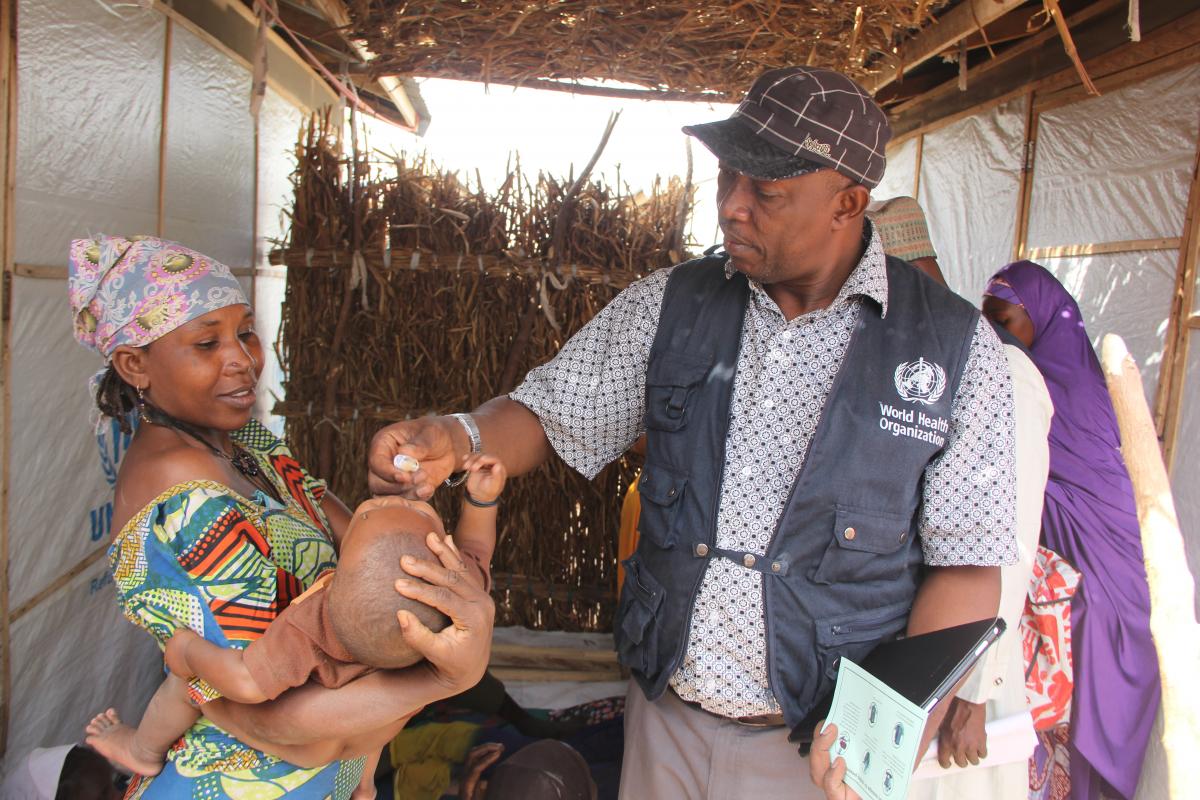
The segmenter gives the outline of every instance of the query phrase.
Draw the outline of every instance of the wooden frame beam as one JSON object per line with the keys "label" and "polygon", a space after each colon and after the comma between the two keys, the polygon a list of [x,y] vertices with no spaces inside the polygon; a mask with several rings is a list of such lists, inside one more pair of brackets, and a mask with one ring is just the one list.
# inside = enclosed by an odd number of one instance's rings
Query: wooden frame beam
{"label": "wooden frame beam", "polygon": [[1174,250],[1181,246],[1182,237],[1161,237],[1159,238],[1115,241],[1102,243],[1062,245],[1026,249],[1017,257],[1033,260],[1049,258],[1060,258],[1141,251]]}
{"label": "wooden frame beam", "polygon": [[965,0],[911,38],[900,45],[893,61],[887,64],[882,71],[864,81],[863,86],[872,94],[896,80],[905,72],[979,31],[986,25],[1022,5],[1025,0]]}
{"label": "wooden frame beam", "polygon": [[[1186,383],[1187,361],[1194,321],[1195,293],[1198,264],[1200,260],[1200,137],[1198,137],[1178,265],[1175,287],[1164,348],[1163,363],[1154,408],[1155,422],[1162,440],[1164,459],[1169,471],[1173,471],[1175,450],[1179,429],[1183,397]],[[1200,402],[1199,397],[1192,402]]]}
{"label": "wooden frame beam", "polygon": [[[342,37],[364,62],[369,63],[375,56],[363,42],[351,39],[347,30],[353,24],[347,8],[343,0],[312,0],[312,4],[329,22],[342,31]],[[380,75],[377,80],[387,96],[396,107],[407,124],[416,131],[420,130],[423,121],[409,96],[401,78],[389,75]]]}
{"label": "wooden frame beam", "polygon": [[[1043,31],[968,72],[968,91],[960,92],[952,80],[889,111],[895,138],[899,142],[919,132],[927,132],[1034,90],[1041,96],[1080,84],[1076,69],[1051,31]],[[1195,21],[1200,15],[1200,0],[1179,0],[1142,6],[1143,41],[1130,43],[1126,29],[1126,4],[1121,0],[1100,0],[1067,19],[1085,66],[1093,80],[1113,76],[1102,88],[1114,89],[1130,69],[1196,44]]]}

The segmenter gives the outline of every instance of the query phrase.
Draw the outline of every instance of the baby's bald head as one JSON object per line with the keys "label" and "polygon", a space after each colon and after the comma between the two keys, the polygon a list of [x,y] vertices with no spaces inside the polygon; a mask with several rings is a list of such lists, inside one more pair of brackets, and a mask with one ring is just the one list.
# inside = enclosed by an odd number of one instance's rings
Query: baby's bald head
{"label": "baby's bald head", "polygon": [[394,586],[397,578],[422,579],[407,575],[399,563],[404,555],[438,563],[425,541],[430,530],[442,534],[442,522],[427,504],[416,502],[390,503],[382,506],[371,501],[358,509],[344,539],[338,569],[329,588],[329,612],[335,636],[356,661],[378,668],[403,668],[422,659],[402,637],[396,611],[407,610],[434,632],[441,631],[450,620],[438,610],[397,593]]}

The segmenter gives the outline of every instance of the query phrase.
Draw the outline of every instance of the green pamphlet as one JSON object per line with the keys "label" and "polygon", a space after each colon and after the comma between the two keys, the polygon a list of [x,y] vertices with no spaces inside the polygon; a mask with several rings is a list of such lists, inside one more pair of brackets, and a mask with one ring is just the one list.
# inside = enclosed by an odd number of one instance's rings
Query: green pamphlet
{"label": "green pamphlet", "polygon": [[847,766],[845,782],[865,800],[900,800],[906,796],[927,716],[925,711],[846,658],[842,658],[827,723],[837,724],[838,737],[830,751],[831,762],[840,756],[845,759]]}

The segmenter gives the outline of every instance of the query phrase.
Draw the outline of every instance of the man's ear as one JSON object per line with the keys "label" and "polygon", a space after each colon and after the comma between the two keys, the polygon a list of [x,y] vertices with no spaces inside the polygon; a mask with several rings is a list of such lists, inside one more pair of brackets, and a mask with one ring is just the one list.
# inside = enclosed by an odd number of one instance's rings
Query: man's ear
{"label": "man's ear", "polygon": [[861,219],[870,203],[870,190],[861,184],[854,183],[838,192],[835,198],[835,206],[833,222],[835,228],[844,227]]}
{"label": "man's ear", "polygon": [[149,390],[149,378],[147,368],[147,354],[145,349],[122,345],[114,351],[111,360],[112,365],[124,382],[137,389]]}

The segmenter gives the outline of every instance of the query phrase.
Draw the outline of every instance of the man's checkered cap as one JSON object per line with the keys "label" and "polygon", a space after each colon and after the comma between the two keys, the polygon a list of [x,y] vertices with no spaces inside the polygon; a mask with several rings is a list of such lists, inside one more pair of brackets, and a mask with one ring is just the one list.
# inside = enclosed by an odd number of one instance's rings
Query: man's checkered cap
{"label": "man's checkered cap", "polygon": [[885,114],[866,91],[851,79],[833,70],[805,67],[773,69],[759,77],[730,119],[682,128],[684,132],[697,137],[728,167],[757,179],[777,180],[829,167],[872,189],[881,181],[885,168],[885,147],[892,133]]}

